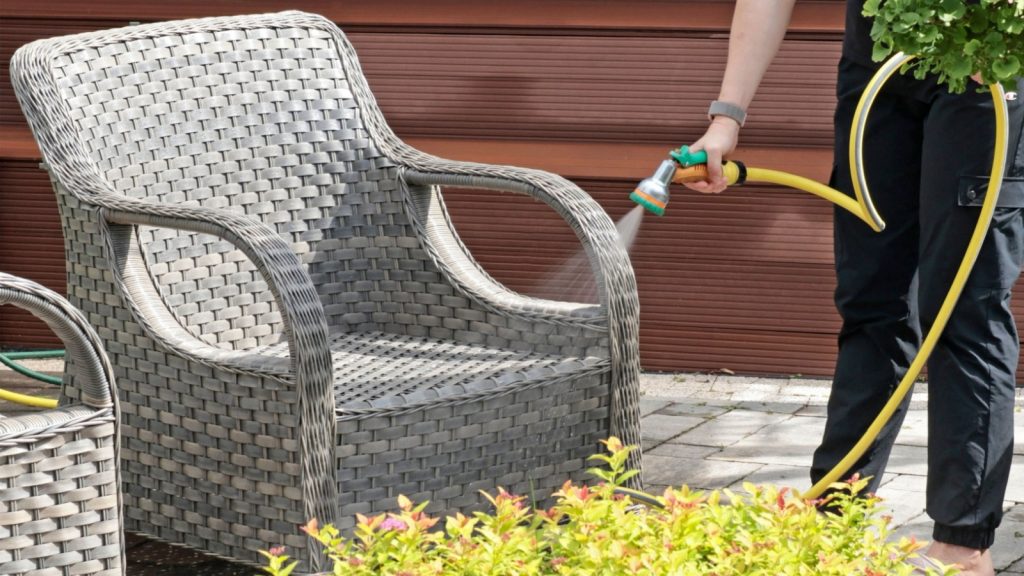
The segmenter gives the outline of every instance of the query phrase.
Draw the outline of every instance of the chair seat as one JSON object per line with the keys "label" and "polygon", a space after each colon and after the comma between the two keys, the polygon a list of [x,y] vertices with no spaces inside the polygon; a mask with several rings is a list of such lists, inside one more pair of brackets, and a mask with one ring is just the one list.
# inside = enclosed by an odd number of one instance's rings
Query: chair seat
{"label": "chair seat", "polygon": [[[423,337],[379,332],[335,333],[330,339],[336,409],[340,414],[401,408],[442,399],[482,395],[512,386],[522,388],[531,382],[575,377],[583,373],[605,371],[611,367],[607,358],[588,357],[580,358],[506,349]],[[283,343],[268,347],[262,354],[282,357],[287,355],[287,345]]]}

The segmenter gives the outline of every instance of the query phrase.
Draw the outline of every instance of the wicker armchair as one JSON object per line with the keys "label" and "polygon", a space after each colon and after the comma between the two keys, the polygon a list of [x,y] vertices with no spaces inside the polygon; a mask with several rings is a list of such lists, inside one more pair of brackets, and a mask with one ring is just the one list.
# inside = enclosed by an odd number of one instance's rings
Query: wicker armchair
{"label": "wicker armchair", "polygon": [[64,390],[75,390],[75,396],[62,393],[58,408],[0,418],[0,574],[13,576],[25,574],[113,576],[125,574],[118,453],[117,401],[112,371],[99,339],[83,316],[60,296],[28,280],[0,273],[0,305],[12,305],[25,309],[46,322],[65,343],[69,367]]}
{"label": "wicker armchair", "polygon": [[[70,300],[87,313],[106,345],[122,389],[126,527],[158,538],[248,562],[260,560],[255,550],[283,543],[308,571],[321,568],[297,527],[311,518],[351,527],[354,514],[393,509],[398,494],[430,502],[433,512],[471,509],[482,504],[478,491],[502,486],[522,494],[547,494],[569,477],[583,477],[587,458],[610,433],[639,444],[637,298],[633,272],[610,219],[590,197],[568,181],[540,171],[442,160],[408,147],[385,124],[348,41],[337,27],[318,15],[288,13],[168,22],[33,42],[18,50],[10,65],[15,91],[51,171],[64,224]],[[554,302],[517,295],[492,279],[469,255],[448,219],[440,191],[445,185],[518,192],[543,200],[572,225],[588,254],[599,286],[600,305]]]}

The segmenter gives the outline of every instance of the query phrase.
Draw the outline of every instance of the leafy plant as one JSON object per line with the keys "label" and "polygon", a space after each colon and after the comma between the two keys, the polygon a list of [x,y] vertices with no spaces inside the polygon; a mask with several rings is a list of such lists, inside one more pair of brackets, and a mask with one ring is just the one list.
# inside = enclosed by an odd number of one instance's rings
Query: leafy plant
{"label": "leafy plant", "polygon": [[[368,576],[461,575],[465,576],[572,575],[632,576],[643,574],[683,576],[798,575],[909,575],[914,569],[906,563],[924,544],[906,538],[890,542],[889,518],[879,515],[879,498],[860,494],[867,482],[858,479],[836,484],[828,501],[806,501],[789,490],[745,484],[745,496],[726,490],[705,493],[683,488],[666,490],[657,500],[660,507],[640,508],[620,488],[636,472],[624,470],[631,449],[612,437],[605,442],[609,453],[592,456],[606,465],[590,471],[602,481],[594,486],[566,483],[555,494],[557,501],[551,509],[534,511],[519,497],[502,490],[488,497],[495,511],[447,517],[442,529],[437,529],[438,520],[424,514],[425,504],[415,505],[405,497],[398,498],[398,511],[371,517],[360,516],[352,538],[344,538],[336,528],[311,521],[303,530],[322,545],[337,575]],[[280,549],[265,553],[272,561],[264,571],[273,576],[287,576],[293,567]],[[820,512],[817,506],[826,503],[833,512]],[[955,574],[951,568],[941,574]]]}
{"label": "leafy plant", "polygon": [[863,14],[874,19],[871,36],[875,43],[873,57],[877,62],[896,52],[916,55],[917,59],[910,64],[916,78],[922,78],[932,72],[955,93],[963,92],[971,75],[979,73],[983,84],[1001,83],[1009,90],[1014,90],[1015,78],[1024,74],[1021,60],[1024,56],[1024,0],[865,0]]}

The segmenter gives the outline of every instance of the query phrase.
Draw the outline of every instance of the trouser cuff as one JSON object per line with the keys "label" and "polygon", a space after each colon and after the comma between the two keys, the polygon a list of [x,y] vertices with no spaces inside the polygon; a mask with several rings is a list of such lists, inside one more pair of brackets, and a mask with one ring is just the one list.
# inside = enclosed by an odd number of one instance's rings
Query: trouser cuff
{"label": "trouser cuff", "polygon": [[936,523],[933,530],[933,540],[940,542],[974,549],[983,550],[988,549],[993,545],[995,537],[995,530],[969,527],[954,527]]}

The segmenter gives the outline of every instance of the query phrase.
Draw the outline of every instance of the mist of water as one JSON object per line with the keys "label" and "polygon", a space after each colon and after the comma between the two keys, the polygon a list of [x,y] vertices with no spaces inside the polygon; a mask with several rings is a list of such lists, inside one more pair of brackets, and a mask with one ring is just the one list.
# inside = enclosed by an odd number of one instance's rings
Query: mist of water
{"label": "mist of water", "polygon": [[[576,302],[597,303],[598,299],[595,278],[585,251],[581,248],[578,252],[543,277],[539,284],[537,292],[546,297],[555,297],[559,300]],[[645,210],[639,205],[618,220],[616,226],[620,242],[628,254],[630,251],[640,228]]]}

